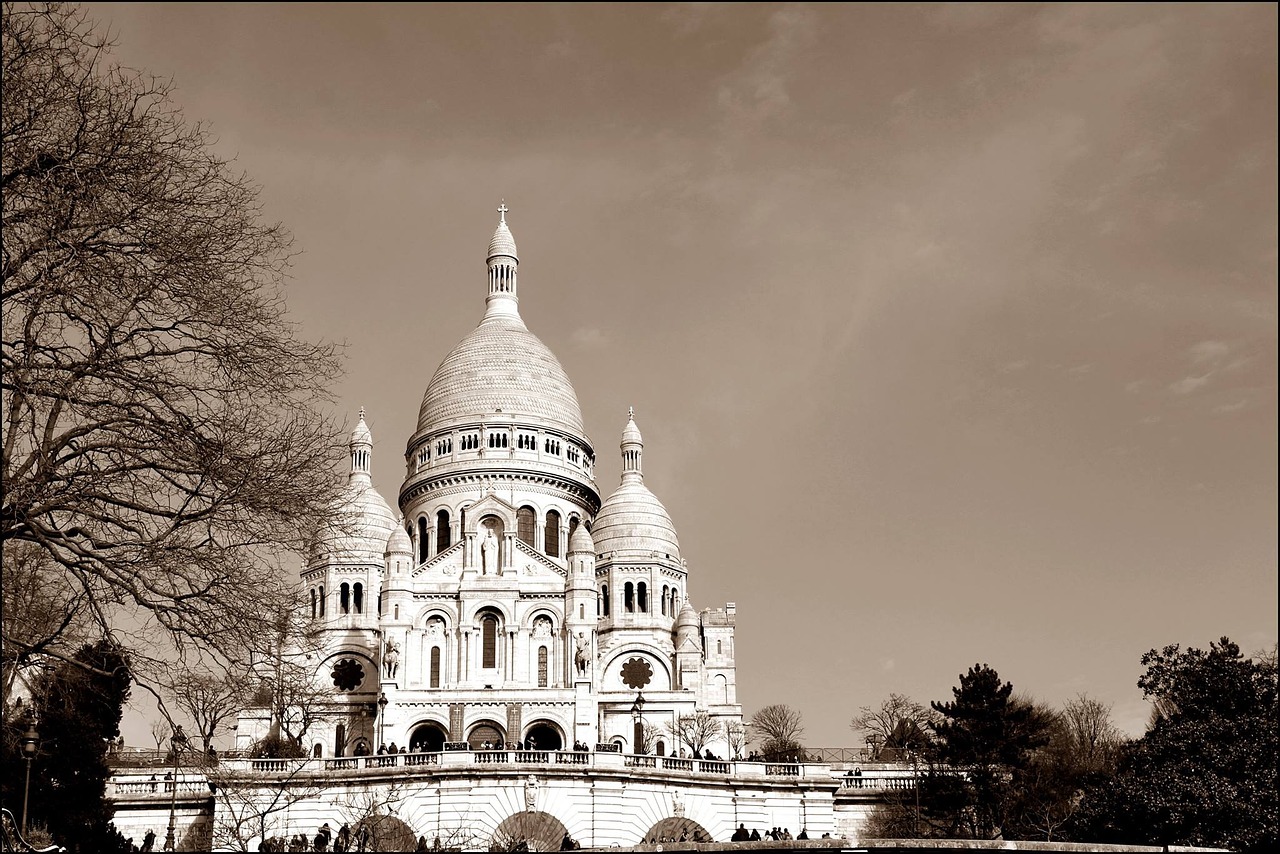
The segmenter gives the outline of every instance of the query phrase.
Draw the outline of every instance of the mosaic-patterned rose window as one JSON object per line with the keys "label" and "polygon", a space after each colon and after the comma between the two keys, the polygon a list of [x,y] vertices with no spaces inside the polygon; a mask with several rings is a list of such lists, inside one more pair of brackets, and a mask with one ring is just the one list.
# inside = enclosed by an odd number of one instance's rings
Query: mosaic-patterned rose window
{"label": "mosaic-patterned rose window", "polygon": [[358,661],[349,658],[339,660],[334,667],[332,673],[333,684],[340,690],[346,692],[354,691],[364,680],[364,669]]}

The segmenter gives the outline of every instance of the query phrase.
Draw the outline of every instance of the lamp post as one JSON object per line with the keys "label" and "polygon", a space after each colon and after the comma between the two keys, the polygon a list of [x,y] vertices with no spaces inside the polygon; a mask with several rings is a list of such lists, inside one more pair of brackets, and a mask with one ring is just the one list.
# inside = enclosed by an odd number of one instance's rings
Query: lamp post
{"label": "lamp post", "polygon": [[26,761],[26,770],[21,825],[21,832],[25,837],[26,831],[27,811],[30,777],[32,761],[38,749],[39,736],[34,724],[34,719],[28,717],[28,727],[21,740],[22,746],[22,752]]}
{"label": "lamp post", "polygon": [[165,841],[162,850],[167,851],[176,851],[175,835],[176,815],[176,798],[178,786],[178,772],[179,752],[181,748],[187,746],[187,738],[183,732],[181,726],[177,724],[170,739],[173,759],[171,806]]}
{"label": "lamp post", "polygon": [[389,702],[384,692],[380,692],[377,702],[378,709],[377,720],[377,745],[375,751],[383,746],[384,742],[385,714],[385,709]]}
{"label": "lamp post", "polygon": [[647,740],[644,736],[643,709],[645,701],[641,691],[637,691],[637,697],[631,708],[632,715],[636,718],[635,743],[635,753],[648,753],[648,749]]}

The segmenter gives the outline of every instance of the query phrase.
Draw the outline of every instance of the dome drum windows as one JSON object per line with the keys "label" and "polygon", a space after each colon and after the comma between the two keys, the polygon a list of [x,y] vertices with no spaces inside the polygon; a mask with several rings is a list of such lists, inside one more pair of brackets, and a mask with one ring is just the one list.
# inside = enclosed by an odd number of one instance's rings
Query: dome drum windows
{"label": "dome drum windows", "polygon": [[571,462],[577,464],[581,461],[581,455],[579,449],[575,446],[569,445],[566,450],[565,457]]}
{"label": "dome drum windows", "polygon": [[459,449],[463,451],[479,450],[480,444],[479,435],[475,433],[462,434],[459,438]]}
{"label": "dome drum windows", "polygon": [[505,432],[489,432],[487,435],[487,447],[491,449],[505,449],[509,447],[509,433]]}
{"label": "dome drum windows", "polygon": [[517,435],[517,450],[526,450],[537,451],[537,438],[534,434],[521,433]]}
{"label": "dome drum windows", "polygon": [[452,453],[452,437],[446,437],[437,441],[436,446],[436,457],[438,458]]}
{"label": "dome drum windows", "polygon": [[559,557],[561,553],[560,538],[561,516],[555,509],[547,511],[544,536],[546,554],[551,557]]}
{"label": "dome drum windows", "polygon": [[559,440],[550,438],[544,440],[544,452],[554,456],[560,456],[561,450],[561,444]]}

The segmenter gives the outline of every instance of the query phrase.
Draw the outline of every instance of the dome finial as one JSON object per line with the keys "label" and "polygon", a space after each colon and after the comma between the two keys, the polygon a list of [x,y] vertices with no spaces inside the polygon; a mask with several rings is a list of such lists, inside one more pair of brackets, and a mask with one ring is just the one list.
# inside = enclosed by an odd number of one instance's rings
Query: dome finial
{"label": "dome finial", "polygon": [[642,437],[634,419],[634,407],[629,407],[628,421],[624,429],[620,445],[623,459],[623,482],[638,482],[643,480],[641,460],[643,445]]}
{"label": "dome finial", "polygon": [[634,408],[629,406],[628,410],[628,414],[629,420],[634,420]]}
{"label": "dome finial", "polygon": [[361,406],[358,414],[359,420],[364,420],[366,412],[365,407]]}
{"label": "dome finial", "polygon": [[505,199],[502,199],[499,207],[497,210],[500,214],[500,224],[505,224],[505,213],[509,210],[505,204]]}

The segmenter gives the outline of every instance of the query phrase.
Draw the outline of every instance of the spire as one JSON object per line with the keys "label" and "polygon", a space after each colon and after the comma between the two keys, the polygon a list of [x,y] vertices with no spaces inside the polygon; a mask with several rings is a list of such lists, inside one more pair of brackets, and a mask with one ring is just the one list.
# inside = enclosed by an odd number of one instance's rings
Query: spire
{"label": "spire", "polygon": [[638,483],[643,482],[642,464],[642,456],[643,442],[641,434],[634,420],[634,409],[629,406],[628,421],[622,435],[621,447],[623,462],[622,483]]}
{"label": "spire", "polygon": [[501,219],[490,242],[487,258],[488,276],[488,295],[486,301],[486,317],[497,315],[518,316],[517,276],[518,260],[516,244],[504,217],[509,211],[504,200],[497,209]]}
{"label": "spire", "polygon": [[352,481],[361,480],[368,482],[370,478],[371,453],[373,441],[371,432],[365,421],[365,409],[360,407],[358,422],[350,435],[349,444],[352,465],[350,477]]}

